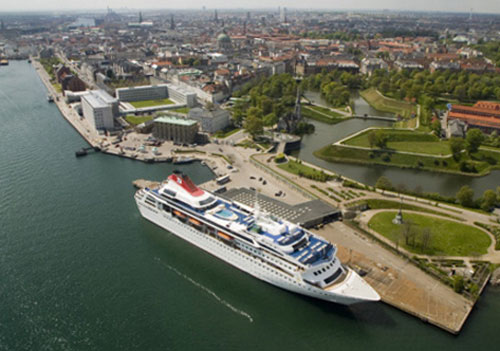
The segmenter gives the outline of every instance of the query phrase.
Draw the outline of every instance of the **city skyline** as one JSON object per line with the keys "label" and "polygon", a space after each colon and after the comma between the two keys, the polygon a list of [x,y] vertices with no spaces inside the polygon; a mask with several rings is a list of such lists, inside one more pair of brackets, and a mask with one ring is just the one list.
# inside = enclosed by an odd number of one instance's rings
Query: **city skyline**
{"label": "city skyline", "polygon": [[52,0],[45,1],[42,6],[38,1],[29,0],[24,2],[22,8],[16,3],[8,3],[3,6],[3,11],[39,11],[98,10],[108,7],[115,9],[177,9],[200,9],[204,7],[208,9],[266,9],[282,7],[305,10],[310,9],[353,10],[372,10],[421,11],[454,12],[468,12],[472,11],[476,13],[500,13],[500,2],[493,0],[472,1],[468,0],[445,0],[438,2],[427,0],[416,2],[408,0],[397,1],[393,0],[381,0],[376,4],[368,0],[358,0],[354,1],[338,0],[333,3],[326,0],[314,0],[305,4],[297,0],[285,1],[279,0],[262,2],[258,1],[241,0],[228,6],[227,2],[219,0],[196,0],[189,3],[169,4],[156,0],[146,0],[142,1],[132,0],[121,1],[117,0],[112,0],[105,2],[94,0],[89,0],[84,3],[72,1]]}

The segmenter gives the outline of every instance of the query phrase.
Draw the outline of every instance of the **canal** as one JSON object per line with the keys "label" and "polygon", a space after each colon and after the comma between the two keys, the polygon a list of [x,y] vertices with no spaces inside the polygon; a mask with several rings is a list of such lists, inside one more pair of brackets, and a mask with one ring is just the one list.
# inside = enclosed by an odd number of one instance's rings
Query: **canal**
{"label": "canal", "polygon": [[[303,137],[301,150],[293,154],[303,160],[369,185],[374,185],[379,177],[384,176],[391,180],[394,185],[403,185],[408,189],[413,190],[417,187],[426,192],[437,192],[444,195],[454,195],[464,185],[470,186],[475,192],[475,196],[480,196],[486,189],[496,189],[500,184],[500,170],[492,171],[489,175],[482,177],[472,177],[450,174],[437,173],[426,171],[374,165],[362,165],[342,163],[333,163],[322,160],[314,156],[313,152],[318,149],[363,129],[374,126],[379,127],[390,127],[392,123],[383,121],[356,119],[351,119],[338,124],[331,125],[316,121],[310,121],[315,127],[315,133]],[[362,98],[357,93],[353,97],[355,113],[382,116],[392,116],[392,114],[382,112],[373,108]],[[322,99],[319,93],[311,92],[306,92],[305,96],[324,105],[328,105],[326,101]]]}

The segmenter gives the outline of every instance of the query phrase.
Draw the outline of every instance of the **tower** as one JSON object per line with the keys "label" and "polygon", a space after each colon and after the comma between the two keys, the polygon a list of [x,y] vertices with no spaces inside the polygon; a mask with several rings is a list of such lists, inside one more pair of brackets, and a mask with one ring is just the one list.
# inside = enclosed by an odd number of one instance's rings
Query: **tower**
{"label": "tower", "polygon": [[170,21],[170,28],[171,30],[175,30],[175,27],[174,16],[175,15],[171,14]]}
{"label": "tower", "polygon": [[301,96],[300,89],[297,85],[297,93],[294,111],[294,115],[295,123],[297,123],[302,119],[301,110]]}
{"label": "tower", "polygon": [[286,7],[284,7],[281,9],[280,16],[280,20],[282,23],[286,23],[287,21],[287,12]]}
{"label": "tower", "polygon": [[142,16],[142,12],[139,12],[139,23],[142,23],[143,21]]}
{"label": "tower", "polygon": [[214,20],[217,25],[218,23],[218,13],[216,9],[215,8],[214,15]]}

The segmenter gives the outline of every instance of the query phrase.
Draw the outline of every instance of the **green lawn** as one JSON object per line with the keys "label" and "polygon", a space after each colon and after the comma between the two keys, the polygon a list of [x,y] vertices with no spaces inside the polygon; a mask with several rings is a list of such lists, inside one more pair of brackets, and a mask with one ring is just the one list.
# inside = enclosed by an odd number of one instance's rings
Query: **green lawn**
{"label": "green lawn", "polygon": [[463,219],[443,212],[437,211],[423,207],[410,204],[403,202],[402,204],[398,201],[387,200],[381,199],[369,199],[365,200],[362,200],[350,203],[345,206],[355,205],[362,203],[366,203],[370,209],[399,209],[400,207],[404,210],[409,210],[427,213],[438,215],[451,218],[457,220],[463,221]]}
{"label": "green lawn", "polygon": [[143,116],[127,115],[125,118],[127,122],[133,125],[138,125],[142,123],[146,122],[154,118],[152,117],[154,116]]}
{"label": "green lawn", "polygon": [[[326,114],[333,118],[336,118],[343,117],[345,116],[341,114],[324,107],[313,105],[305,105],[306,108],[309,108],[324,114]],[[341,109],[342,109],[342,107],[338,108]],[[305,106],[303,105],[302,105],[303,107]]]}
{"label": "green lawn", "polygon": [[57,83],[54,83],[52,84],[56,91],[56,92],[60,93],[62,92],[62,88],[61,84]]}
{"label": "green lawn", "polygon": [[410,103],[404,101],[400,101],[387,98],[378,93],[375,88],[370,88],[361,92],[360,90],[360,95],[374,108],[380,111],[398,114],[405,117],[410,117],[412,113],[416,113],[416,106]]}
{"label": "green lawn", "polygon": [[[392,211],[378,213],[367,223],[370,228],[394,242],[399,240],[400,246],[411,252],[430,255],[459,256],[474,256],[488,253],[486,252],[491,243],[491,239],[487,234],[480,230],[471,226],[443,219],[417,214],[403,213],[403,219],[412,223],[411,227],[415,237],[413,245],[411,239],[406,243],[402,231],[402,225],[393,224],[392,221],[395,216],[396,212]],[[430,231],[430,240],[425,251],[422,247],[424,229]]]}
{"label": "green lawn", "polygon": [[[315,106],[311,106],[302,104],[301,112],[303,117],[309,118],[323,122],[329,124],[335,124],[344,121],[350,117],[344,117],[341,115],[330,110]],[[320,109],[326,110],[324,111],[318,109]]]}
{"label": "green lawn", "polygon": [[236,133],[242,129],[237,127],[231,126],[229,126],[222,130],[217,131],[214,135],[214,137],[219,138],[225,138]]}
{"label": "green lawn", "polygon": [[[378,129],[384,132],[383,133],[388,139],[388,143],[398,143],[395,145],[399,145],[399,143],[428,143],[429,146],[433,143],[441,143],[439,139],[434,134],[424,133],[407,130],[385,129]],[[371,130],[367,130],[343,142],[343,144],[355,146],[370,147],[369,138],[369,134],[370,134],[376,131],[372,129]],[[422,151],[414,151],[417,152],[424,152]]]}
{"label": "green lawn", "polygon": [[[455,173],[459,172],[471,175],[485,175],[492,169],[500,169],[500,152],[496,152],[490,148],[482,148],[477,152],[471,155],[463,152],[458,160],[452,158],[448,140],[441,140],[432,134],[408,130],[380,129],[387,138],[386,148],[382,149],[375,147],[368,150],[362,150],[330,145],[314,152],[317,157],[333,162],[368,163],[395,166],[405,168],[413,168]],[[369,135],[375,130],[368,130],[344,141],[342,145],[370,148]],[[407,155],[397,152],[409,152],[425,154],[429,156]],[[463,161],[467,161],[466,166],[461,168],[459,164]],[[447,156],[445,157],[435,157],[433,156]]]}
{"label": "green lawn", "polygon": [[130,104],[136,108],[140,108],[157,106],[174,104],[175,103],[171,100],[167,98],[164,99],[150,100],[137,101],[129,102]]}
{"label": "green lawn", "polygon": [[179,108],[171,110],[172,112],[176,112],[186,114],[190,111],[190,108],[186,107],[182,107],[180,108]]}
{"label": "green lawn", "polygon": [[399,151],[410,152],[421,153],[433,155],[450,155],[450,149],[448,141],[439,141],[435,142],[388,142],[386,148]]}
{"label": "green lawn", "polygon": [[278,167],[290,173],[301,176],[311,179],[321,181],[326,181],[332,178],[332,177],[324,173],[324,172],[308,166],[293,160],[289,160],[288,162],[283,164],[279,164]]}
{"label": "green lawn", "polygon": [[476,159],[469,161],[470,165],[475,167],[475,171],[463,172],[460,170],[459,161],[454,160],[452,156],[445,157],[423,156],[397,153],[389,151],[377,150],[366,150],[334,145],[328,145],[314,152],[315,157],[331,162],[338,162],[368,164],[377,164],[387,166],[394,166],[404,168],[423,169],[433,171],[453,173],[460,173],[468,175],[485,175],[492,169],[498,168],[498,164],[493,164],[500,155],[490,155],[491,151],[486,153],[482,150],[477,153]]}

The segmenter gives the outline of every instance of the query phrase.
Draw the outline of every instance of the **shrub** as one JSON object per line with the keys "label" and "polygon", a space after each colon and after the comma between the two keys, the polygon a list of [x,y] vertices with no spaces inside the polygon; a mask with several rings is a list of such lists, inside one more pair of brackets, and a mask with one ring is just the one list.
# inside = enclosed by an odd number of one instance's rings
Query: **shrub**
{"label": "shrub", "polygon": [[286,161],[286,158],[284,154],[282,153],[278,154],[275,158],[275,162],[277,163],[281,163]]}

